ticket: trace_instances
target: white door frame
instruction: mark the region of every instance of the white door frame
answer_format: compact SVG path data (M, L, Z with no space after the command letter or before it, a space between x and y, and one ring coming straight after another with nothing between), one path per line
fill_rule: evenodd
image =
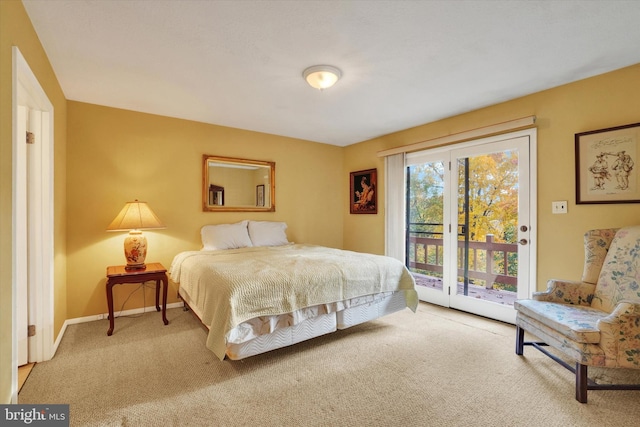
M12 165L12 318L12 403L17 403L18 389L17 369L18 331L16 302L19 277L24 277L24 273L17 270L21 268L30 268L30 274L38 277L29 284L28 300L29 312L29 323L35 325L35 335L29 339L29 362L48 361L53 355L54 344L53 323L54 317L53 304L54 265L53 234L54 229L53 212L54 151L53 106L18 48L13 45L12 50L13 65L12 82ZM41 140L35 142L41 145L30 162L38 170L29 179L36 181L35 190L30 203L38 203L30 209L19 199L25 196L18 193L25 190L29 172L25 173L27 161L27 150L23 147L25 143L25 135L20 133L18 106L22 106L41 112ZM32 235L31 244L27 242L26 229ZM34 249L34 240L37 245Z
M528 231L529 249L528 259L529 263L526 279L528 283L528 290L517 293L519 298L530 298L536 287L537 273L537 134L537 128L533 128L477 139L471 141L430 149L423 150L407 154L405 168L410 164L442 160L455 150L469 149L473 147L480 147L486 144L523 137L528 137L529 143L528 161L529 165L529 182L527 199L529 207ZM418 289L420 299L449 308L451 298L445 285L442 290ZM449 188L451 198L457 197L457 186L450 183L450 174L445 175L445 188ZM451 223L451 213L445 205L444 224ZM507 316L499 319L509 323L515 323L515 309L512 314L513 319ZM449 251L445 252L444 257L448 259L454 256L451 252L454 245L449 244ZM457 277L457 272L454 266L450 266L452 277ZM453 233L448 233L447 239L453 240L458 239L451 237ZM452 223L452 230L456 229Z
M532 285L530 272L533 267L531 263L531 251L535 249L529 242L533 233L530 219L533 215L530 205L531 197L530 193L532 176L529 158L530 154L531 139L530 135L513 136L513 133L497 137L487 138L483 144L451 150L451 181L455 180L459 176L457 159L493 152L516 149L518 153L518 165L520 170L525 169L528 173L519 173L518 188L518 233L516 241L525 240L526 244L518 247L518 274L517 299L530 298ZM450 261L448 277L452 280L450 292L450 306L465 311L471 312L508 323L515 324L516 311L512 306L493 303L458 294L457 282L459 261L457 257L459 253L456 249L458 244L458 214L459 208L458 185L450 185L449 199L452 203L452 209L449 220L451 226L448 237L450 251L448 255ZM520 226L526 226L523 232Z

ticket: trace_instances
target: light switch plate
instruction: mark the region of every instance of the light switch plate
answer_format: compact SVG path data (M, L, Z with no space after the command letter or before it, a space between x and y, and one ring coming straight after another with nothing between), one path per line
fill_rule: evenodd
M553 201L552 204L552 213L555 214L563 214L567 213L567 201Z

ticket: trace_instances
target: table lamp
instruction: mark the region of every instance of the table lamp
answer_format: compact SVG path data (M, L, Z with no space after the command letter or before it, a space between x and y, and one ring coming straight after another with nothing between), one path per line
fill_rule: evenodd
M124 251L127 262L126 269L144 269L147 250L147 242L146 237L142 234L141 229L157 229L166 228L159 219L149 207L146 202L141 202L136 199L135 201L126 203L124 207L108 227L106 231L129 231L129 235L125 238L124 245Z

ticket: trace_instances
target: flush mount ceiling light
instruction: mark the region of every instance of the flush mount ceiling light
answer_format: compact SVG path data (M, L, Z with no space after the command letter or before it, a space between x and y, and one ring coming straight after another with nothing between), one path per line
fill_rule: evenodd
M303 72L303 77L311 87L321 90L333 86L341 76L341 71L336 67L325 65L318 65L307 68Z

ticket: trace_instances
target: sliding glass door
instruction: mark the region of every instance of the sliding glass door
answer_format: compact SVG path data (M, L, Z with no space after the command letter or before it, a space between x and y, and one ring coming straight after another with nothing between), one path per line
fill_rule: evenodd
M416 280L418 294L421 300L449 307L449 295L444 290L449 288L444 285L446 266L445 259L449 259L452 255L449 250L449 244L445 245L446 231L451 208L448 202L449 196L446 190L450 187L449 153L436 153L422 152L419 156L407 156L407 178L406 263Z
M463 146L408 154L406 162L407 184L406 204L406 262L415 277L420 298L428 302L455 308L511 323L515 321L514 300L529 296L531 277L532 254L531 249L531 186L530 135L496 137Z

